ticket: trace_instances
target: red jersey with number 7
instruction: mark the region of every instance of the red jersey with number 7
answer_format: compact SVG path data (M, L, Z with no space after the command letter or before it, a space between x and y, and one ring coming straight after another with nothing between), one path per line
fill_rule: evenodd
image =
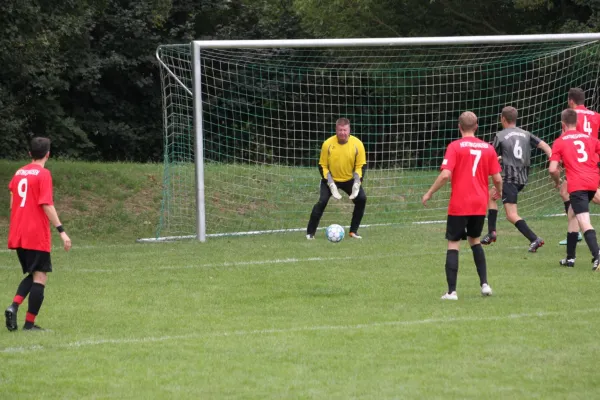
M8 249L15 249L19 248L49 252L51 248L51 240L49 220L43 209L42 205L53 205L53 186L50 171L39 165L31 163L17 170L8 187L12 195L12 205L10 219L8 242Z
M597 166L599 159L598 153L600 153L600 143L596 138L576 130L565 131L553 144L550 161L562 162L566 170L567 186L567 190L570 194L575 191L597 191L600 174Z
M497 158L497 154L493 146L475 137L464 137L449 144L447 148L441 168L452 171L451 182L451 195L448 210L448 215L457 216L486 215L489 196L488 187L488 177L502 171Z
M574 108L578 116L576 131L587 134L597 139L598 139L598 132L600 124L600 114L588 109L583 105L579 105Z

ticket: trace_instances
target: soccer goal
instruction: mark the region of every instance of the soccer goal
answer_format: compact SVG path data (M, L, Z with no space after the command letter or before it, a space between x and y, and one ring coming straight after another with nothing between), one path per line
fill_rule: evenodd
M598 109L600 66L600 34L548 35L418 38L237 41L196 41L190 44L160 46L156 53L161 69L164 128L164 188L160 220L155 240L192 236L204 241L207 236L305 230L312 207L317 200L320 176L317 166L322 141L334 134L336 118L350 118L352 133L365 143L368 165L363 184L368 198L363 225L428 223L445 219L449 187L437 193L427 209L419 201L437 174L446 145L458 137L457 118L462 111L471 110L479 117L478 137L491 142L499 127L499 113L508 104L519 109L519 125L550 143L560 134L560 113L566 106L568 88L579 87L585 89L588 108ZM519 198L519 213L526 218L562 212L559 196L551 190L543 152L533 154L530 183ZM331 200L320 225L348 224L353 205L345 196L341 201Z

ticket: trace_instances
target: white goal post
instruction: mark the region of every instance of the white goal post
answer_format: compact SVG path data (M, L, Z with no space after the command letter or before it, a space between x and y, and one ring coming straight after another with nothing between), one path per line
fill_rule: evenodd
M445 219L448 189L439 193L426 211L420 207L420 198L436 174L446 145L457 136L456 123L459 113L469 109L479 115L479 137L490 142L499 127L499 113L505 105L514 105L519 111L518 125L551 143L560 131L560 111L566 107L566 93L571 86L584 88L590 109L598 106L600 69L600 33L541 35L352 39L194 41L190 44L160 46L156 54L161 70L165 146L162 207L156 237L139 241L155 241L194 237L201 241L212 236L305 230L312 206L317 201L320 176L317 167L321 142L334 134L336 118L350 118L353 133L365 143L368 163L364 184L368 199L364 221L365 225L423 223ZM544 170L545 155L541 152L533 154L530 182L519 203L521 214L531 217L560 212L560 199L549 195L550 183ZM320 226L349 223L352 204L346 197L340 202L330 201Z

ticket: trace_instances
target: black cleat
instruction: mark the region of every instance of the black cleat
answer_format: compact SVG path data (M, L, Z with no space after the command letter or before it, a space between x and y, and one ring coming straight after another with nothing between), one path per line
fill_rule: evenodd
M531 243L529 247L529 252L536 252L538 248L542 247L544 244L545 243L543 239L539 237L537 239L532 242Z
M6 326L9 331L14 331L18 329L17 324L17 317L18 307L15 307L12 305L5 310L5 314Z
M23 330L32 331L42 331L46 330L44 329L39 326L34 324L30 327L23 326Z
M480 241L482 245L488 245L496 241L497 236L495 231L492 232L487 234L486 234Z
M566 259L562 259L559 261L559 265L566 267L570 267L570 268L574 267L575 262L575 258L570 259L564 258Z
M600 267L599 269L600 261L600 253L592 260L593 266L592 265L592 270L596 272L600 272Z

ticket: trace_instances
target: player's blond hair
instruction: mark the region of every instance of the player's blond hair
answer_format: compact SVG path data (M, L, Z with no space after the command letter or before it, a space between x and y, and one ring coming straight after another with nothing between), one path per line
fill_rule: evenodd
M511 124L516 122L518 116L518 112L516 108L511 106L507 106L502 109L502 117L504 117L507 122Z
M349 126L350 124L350 123L349 119L345 118L339 118L336 122L336 126Z
M562 111L561 116L561 121L568 127L576 127L577 123L577 114L575 110L569 108Z
M466 111L461 114L459 118L459 125L462 131L473 132L476 130L477 126L477 117L474 113L470 111Z

